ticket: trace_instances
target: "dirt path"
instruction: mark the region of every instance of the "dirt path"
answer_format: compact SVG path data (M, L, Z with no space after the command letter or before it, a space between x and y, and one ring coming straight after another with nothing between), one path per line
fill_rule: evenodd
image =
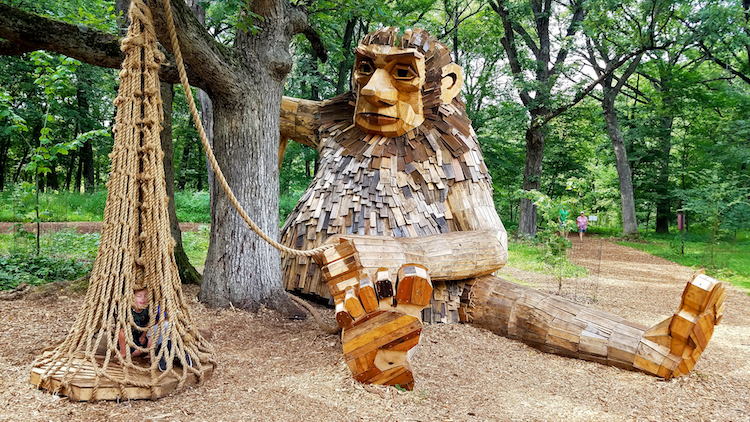
M28 382L30 363L41 349L65 336L82 302L81 296L59 296L42 299L0 302L0 421L169 421L591 421L750 421L750 297L744 292L728 287L725 317L692 374L669 381L593 363L544 354L525 345L468 325L434 325L425 327L419 352L413 361L416 372L415 392L401 392L392 388L360 385L352 380L342 357L339 338L321 333L313 321L295 322L280 320L271 311L255 314L239 311L207 309L196 301L197 289L188 287L186 292L201 328L210 330L220 368L205 385L156 401L85 403L73 403L36 390ZM571 259L591 269L588 278L564 281L563 295L589 301L593 307L648 325L661 321L676 310L682 290L692 274L689 269L604 240L589 238L583 244L574 243ZM507 267L502 273L543 290L557 291L557 280ZM323 310L330 320L332 311Z

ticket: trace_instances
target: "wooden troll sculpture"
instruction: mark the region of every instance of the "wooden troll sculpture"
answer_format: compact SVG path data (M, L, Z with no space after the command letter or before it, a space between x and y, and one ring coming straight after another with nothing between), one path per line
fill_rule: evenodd
M422 322L469 322L548 352L593 361L668 378L690 372L704 349L723 313L724 287L716 281L701 274L687 285L678 312L651 328L489 275L507 262L507 235L493 204L490 178L464 105L458 97L463 80L461 67L452 62L448 48L424 30L408 30L400 36L395 28L384 28L367 35L356 49L353 90L322 103L284 97L282 105L280 158L289 139L317 148L320 160L313 180L282 228L282 244L306 250L328 242L336 245L314 260L290 256L283 259L285 289L334 298L337 322L343 328L342 339L345 358L357 381L413 388L414 383L409 357L420 338Z

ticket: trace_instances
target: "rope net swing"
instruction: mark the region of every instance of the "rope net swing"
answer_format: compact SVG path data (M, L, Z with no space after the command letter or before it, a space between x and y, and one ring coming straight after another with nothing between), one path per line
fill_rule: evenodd
M175 244L170 232L162 152L159 135L163 119L158 74L158 69L164 57L156 47L156 36L149 8L140 0L133 0L129 11L130 27L121 47L125 54L120 73L120 87L115 103L117 110L114 146L110 155L111 167L99 249L92 271L85 301L66 339L52 350L44 353L33 362L31 382L39 387L80 400L159 398L188 384L202 383L216 367L212 348L197 330L182 292L178 269L173 253ZM149 322L146 328L137 327L131 312L135 289L139 290L148 287ZM133 339L133 331L137 334L147 331L152 339L150 347L138 347ZM120 355L117 339L121 332L127 345L124 356ZM159 370L160 359L166 362L166 371ZM134 350L140 350L145 356L133 357Z

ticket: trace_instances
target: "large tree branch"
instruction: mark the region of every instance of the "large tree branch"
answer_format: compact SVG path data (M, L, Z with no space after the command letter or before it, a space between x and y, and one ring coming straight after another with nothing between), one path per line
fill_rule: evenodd
M520 63L513 30L508 11L506 7L505 1L501 0L491 1L490 5L495 12L500 16L504 29L504 35L501 39L501 43L508 57L510 67L516 81L522 81L523 77L523 72ZM524 105L528 106L532 101L530 94L524 89L519 89L519 95Z
M189 66L207 83L205 89L208 93L235 94L242 94L234 91L243 89L237 76L241 73L242 66L239 56L231 49L214 40L206 29L198 20L184 0L171 0L170 2L177 35L184 61ZM157 35L159 42L171 52L172 47L163 0L149 0L148 3L152 14Z
M578 92L572 100L566 104L548 112L535 119L531 123L531 129L541 127L550 121L575 105L588 95L590 92L606 78L614 73L618 68L631 59L643 53L645 49L640 49L625 56L606 71L582 90Z
M83 26L78 26L47 18L13 7L4 3L0 3L0 37L20 47L16 51L7 48L2 53L20 54L25 52L43 49L63 54L89 64L111 68L119 67L124 56L120 50L119 40L115 35L99 31Z
M728 71L732 74L738 77L748 84L750 84L750 76L736 69L723 60L713 55L709 48L701 41L699 43L701 48L708 57L708 58L714 62L722 68Z
M522 38L528 47L532 52L534 54L535 58L539 58L540 52L539 48L536 44L533 39L523 26L514 22L513 23L513 28Z
M52 19L21 10L0 2L0 37L5 39L0 40L0 55L18 55L28 52L39 50L44 50L59 53L91 65L108 68L119 68L124 57L124 53L120 49L120 39L115 35L80 25L74 25ZM159 75L161 80L171 83L180 83L176 67L172 65L163 65L160 69ZM188 75L194 85L202 88L206 85L203 80L188 68ZM173 58L168 56L167 60L173 64Z
M630 64L625 70L613 88L614 93L619 93L622 88L627 81L635 72L637 67L640 63L642 57L642 53L636 56Z
M579 0L574 3L573 6L574 11L565 36L566 40L571 39L578 30L581 23L585 15L585 11L583 6L584 0ZM570 48L565 45L565 41L563 41L557 55L554 63L550 72L550 78L560 72L568 55Z

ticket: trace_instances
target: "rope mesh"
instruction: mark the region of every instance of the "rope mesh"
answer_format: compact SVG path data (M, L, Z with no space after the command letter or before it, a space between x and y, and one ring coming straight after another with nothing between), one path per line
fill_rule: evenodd
M177 389L181 389L191 373L203 381L202 366L209 362L215 366L212 348L196 329L181 289L181 283L173 251L175 244L170 232L162 152L159 135L163 118L158 76L158 69L164 58L157 48L151 13L142 0L133 0L129 12L131 24L120 48L126 53L120 73L120 87L115 103L117 110L114 147L110 155L111 167L99 250L93 268L85 301L67 338L48 355L41 355L34 363L34 367L47 367L41 375L42 382L48 382L53 375L63 374L58 390L67 387L76 376L82 375L82 365L72 365L74 359L85 359L95 370L94 398L103 378L118 383L121 397L127 398L125 386L149 387L153 397L157 384L170 374L179 377ZM154 330L152 347L142 348L135 345L131 327L136 327L130 310L135 287L148 287L149 329ZM149 354L150 366L141 366L134 362L130 348ZM118 348L118 335L122 329L127 344L125 356L121 357ZM173 370L173 360L178 360L184 368L181 375ZM167 371L157 369L160 358L166 359ZM123 371L108 371L114 361L121 366ZM165 347L155 348L159 335ZM186 354L191 357L192 367L187 365Z

